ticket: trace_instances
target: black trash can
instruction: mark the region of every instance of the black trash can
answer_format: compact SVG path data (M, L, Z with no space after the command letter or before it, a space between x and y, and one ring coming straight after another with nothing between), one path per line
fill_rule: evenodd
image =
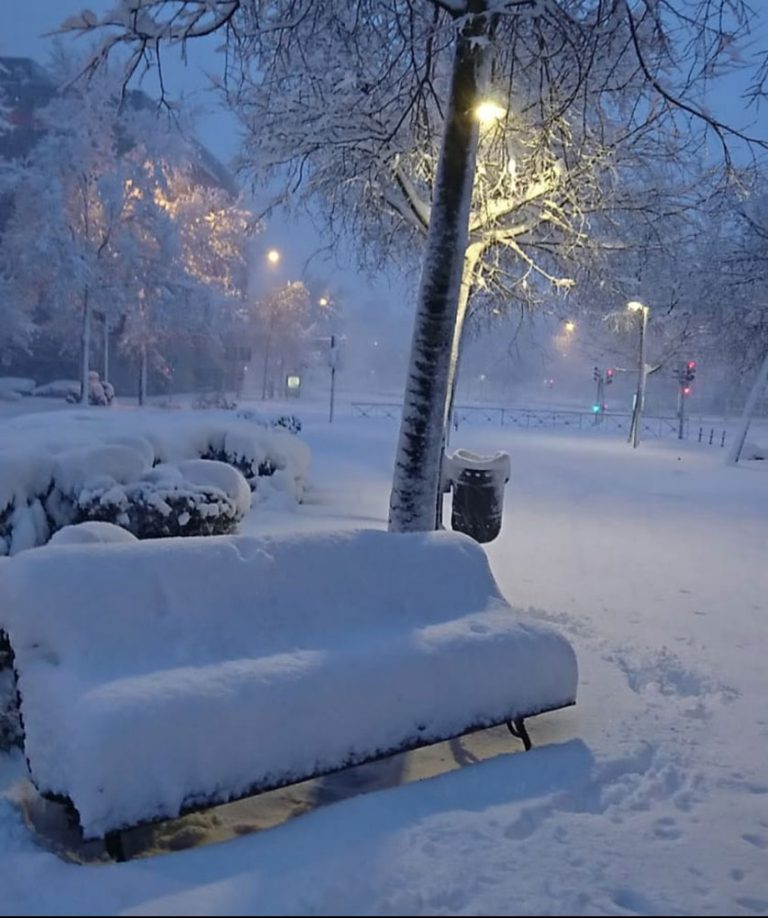
M500 451L492 456L481 456L466 450L460 449L446 457L446 477L453 492L451 522L452 529L467 534L480 543L490 542L498 536L501 528L504 487L510 476L510 463L508 453Z

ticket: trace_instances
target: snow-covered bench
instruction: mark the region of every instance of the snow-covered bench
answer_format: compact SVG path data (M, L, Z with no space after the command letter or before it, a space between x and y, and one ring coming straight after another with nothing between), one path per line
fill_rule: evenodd
M28 764L33 782L43 795L73 805L85 838L105 837L108 851L120 858L120 829L278 787L504 722L530 747L523 718L575 703L577 668L574 652L564 637L510 607L499 592L482 548L467 536L451 532L404 534L362 531L256 537L240 536L174 538L142 542L46 546L0 562L0 625L7 630L14 653Z

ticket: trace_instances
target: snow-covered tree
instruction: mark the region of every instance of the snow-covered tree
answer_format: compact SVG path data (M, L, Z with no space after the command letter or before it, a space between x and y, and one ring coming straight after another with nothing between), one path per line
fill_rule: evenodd
M151 220L141 238L143 252L135 252L133 264L142 264L142 276L134 286L138 293L133 308L127 313L122 342L123 349L138 357L140 366L140 402L146 393L147 371L150 366L160 369L166 365L168 349L203 341L208 352L223 352L225 338L236 329L235 313L246 292L248 239L256 227L253 216L245 206L223 187L199 180L181 138L172 136L166 149L148 148L144 139L136 144L145 174L144 189L135 191L151 212L156 212L163 227L163 235L154 234ZM172 247L173 257L167 260Z
M136 97L121 105L120 87L106 77L67 87L39 114L40 136L27 157L6 166L4 184L11 210L3 232L0 274L13 295L6 300L35 310L37 321L67 349L79 341L82 398L87 400L93 318L99 315L105 328L121 326L121 347L138 358L141 367L140 402L146 391L147 367L164 365L166 351L197 332L215 340L223 335L229 312L223 302L244 292L246 240L254 224L250 215L228 191L200 178L192 144Z
M105 80L95 81L87 95L68 93L57 98L40 113L41 136L26 159L14 162L8 171L6 188L12 196L11 213L4 228L2 244L3 272L20 296L32 297L39 318L64 341L79 340L82 390L87 401L91 327L94 310L109 312L126 308L130 294L122 281L124 269L120 256L134 230L127 218L133 208L128 161L119 156L121 137L113 93Z
M749 8L740 0L695 0L678 4L636 0L393 0L385 6L376 0L142 0L123 0L106 16L75 17L66 27L77 31L106 30L100 49L102 58L117 44L131 48L129 70L156 53L159 41L182 42L222 30L238 71L228 90L249 134L245 155L255 171L273 165L288 175L286 188L320 200L334 227L404 249L421 234L421 274L406 394L391 498L390 526L394 531L434 527L445 424L460 349L463 317L473 286L510 273L513 284L529 282L528 273L560 288L572 279L568 263L604 238L611 224L599 217L612 209L641 212L647 221L663 219L666 190L692 188L685 165L702 162L713 139L728 164L730 137L755 142L704 110L701 93L725 67L734 65L750 24ZM496 124L481 128L480 103L495 101ZM653 162L666 164L651 183L647 176Z
M247 335L253 343L254 363L261 368L261 396L264 400L275 388L274 378L276 374L279 381L287 368L293 369L301 365L307 345L307 337L312 323L309 291L301 281L292 281L255 302L245 315Z

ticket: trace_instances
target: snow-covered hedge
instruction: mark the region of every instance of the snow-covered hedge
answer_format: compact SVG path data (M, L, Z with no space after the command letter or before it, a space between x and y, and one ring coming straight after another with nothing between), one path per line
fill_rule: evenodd
M33 379L24 377L0 377L0 392L12 392L21 395L28 395L32 393L35 388L35 382Z
M79 395L81 387L80 381L76 380L61 379L42 384L35 387L30 394L36 396L67 398L70 394Z
M0 400L9 401L14 401L21 400L24 395L29 395L35 387L35 382L31 379L19 377L0 377Z
M21 745L23 740L23 732L20 720L15 675L13 668L13 657L7 634L4 630L0 629L0 751L6 750L15 745Z
M301 500L310 458L308 446L294 434L220 412L108 411L78 410L20 416L7 421L0 433L0 555L15 555L21 550L45 544L53 533L66 526L85 521L107 522L121 526L140 537L221 533L233 531L253 502Z
M238 471L225 463L205 460L190 460L178 465L162 464L136 480L124 485L107 483L84 489L80 493L77 503L77 520L99 521L120 526L140 539L200 535L219 535L233 532L249 508L251 493L246 481Z

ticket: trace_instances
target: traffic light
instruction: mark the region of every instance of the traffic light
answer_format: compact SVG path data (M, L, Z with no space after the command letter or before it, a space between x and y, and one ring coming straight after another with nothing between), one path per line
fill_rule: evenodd
M593 413L597 414L600 413L601 409L601 405L597 403L595 403L592 408L593 412Z
M690 360L686 363L685 378L685 382L690 382L694 381L696 368L697 365L695 360Z
M686 385L682 387L682 395L685 397L689 396L691 392L691 387L687 385Z
M601 375L599 367L595 366L593 372L593 378L595 381L599 381L601 379Z
M609 384L613 382L614 374L614 368L607 368L605 371L605 384Z

